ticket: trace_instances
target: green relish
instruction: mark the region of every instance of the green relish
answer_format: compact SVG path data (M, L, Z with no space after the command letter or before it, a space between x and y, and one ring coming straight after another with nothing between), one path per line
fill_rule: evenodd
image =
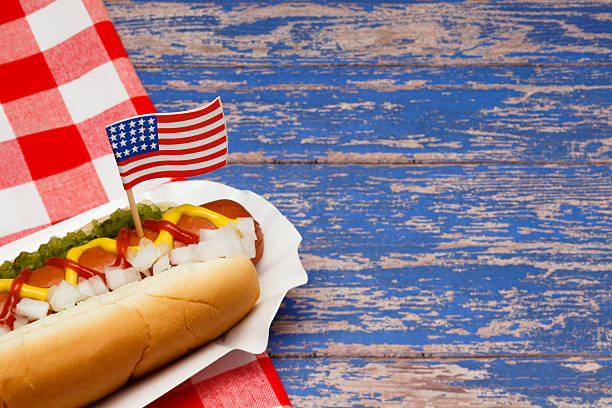
M92 222L93 226L90 233L80 231L68 233L64 238L53 237L46 243L41 245L36 252L22 252L12 261L6 261L0 265L0 278L14 278L25 268L37 269L43 266L46 259L50 257L65 257L69 249L73 247L82 245L94 239L104 237L111 238L115 238L122 227L134 228L134 223L129 209L118 209L109 216L109 218L101 222L95 220ZM154 204L145 204L139 203L137 206L141 220L148 219L153 219L157 220L161 219L162 213L159 207Z

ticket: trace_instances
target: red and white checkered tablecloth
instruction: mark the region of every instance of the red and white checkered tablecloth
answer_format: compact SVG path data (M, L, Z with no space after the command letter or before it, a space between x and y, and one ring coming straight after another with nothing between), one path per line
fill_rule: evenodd
M266 353L255 355L241 351L235 350L183 383L167 394L147 406L147 408L157 408L176 407L189 408L212 407L234 407L255 408L288 407L292 406L281 382L269 358Z
M123 193L117 170L104 130L104 125L131 115L154 112L153 107L132 66L115 30L99 0L3 0L0 15L0 146L2 157L0 164L0 201L4 214L13 214L0 222L0 245L118 197Z
M0 245L125 195L104 129L105 125L126 117L155 111L131 64L101 0L3 0L0 9L0 215ZM269 358L265 353L256 356L236 350L181 385L149 406L214 407L223 406L270 408L291 406L283 387Z

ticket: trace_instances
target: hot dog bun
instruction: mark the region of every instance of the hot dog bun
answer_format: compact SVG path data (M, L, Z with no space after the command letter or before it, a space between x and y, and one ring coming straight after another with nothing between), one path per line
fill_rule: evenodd
M255 267L245 255L230 258L221 258L201 263L179 265L165 272L122 287L112 292L85 300L73 307L24 326L0 337L0 407L73 407L92 403L119 388L131 379L140 377L174 360L185 353L218 337L245 316L257 301L260 289Z

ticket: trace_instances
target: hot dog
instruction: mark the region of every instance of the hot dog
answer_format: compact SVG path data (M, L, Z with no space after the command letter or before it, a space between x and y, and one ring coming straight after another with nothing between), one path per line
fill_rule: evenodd
M21 256L12 265L4 264L1 272L23 266L25 258L33 258L32 267L23 268L16 277L1 279L0 322L8 332L0 336L0 407L41 406L73 407L91 403L119 388L131 379L138 378L174 360L191 350L221 335L248 313L259 297L259 285L255 268L263 253L263 234L260 226L240 204L229 200L219 200L199 206L186 204L170 208L161 216L143 220L145 238L141 239L127 226L114 231L107 222L94 221L71 248L65 248L65 256ZM48 315L24 325L24 307L15 307L25 299L49 304ZM41 246L40 253L59 255ZM71 291L78 294L73 303Z

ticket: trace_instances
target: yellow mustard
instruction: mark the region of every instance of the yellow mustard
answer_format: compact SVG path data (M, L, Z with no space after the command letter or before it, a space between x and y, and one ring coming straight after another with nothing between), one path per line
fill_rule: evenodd
M201 207L189 204L184 204L167 211L163 214L162 219L170 222L176 225L183 215L206 219L211 222L218 228L237 220L230 218L211 210ZM97 238L83 245L72 248L67 252L66 258L77 262L84 251L91 248L98 247L110 253L117 254L117 243L115 239L109 238ZM38 300L45 301L48 289L24 284L20 293L20 297L26 297ZM173 248L173 236L165 230L161 230L158 235L154 243L157 246L163 242L167 243ZM70 283L76 286L78 282L78 276L77 272L70 268L65 268L65 280ZM0 292L10 290L13 279L0 279ZM130 248L138 250L138 246Z

